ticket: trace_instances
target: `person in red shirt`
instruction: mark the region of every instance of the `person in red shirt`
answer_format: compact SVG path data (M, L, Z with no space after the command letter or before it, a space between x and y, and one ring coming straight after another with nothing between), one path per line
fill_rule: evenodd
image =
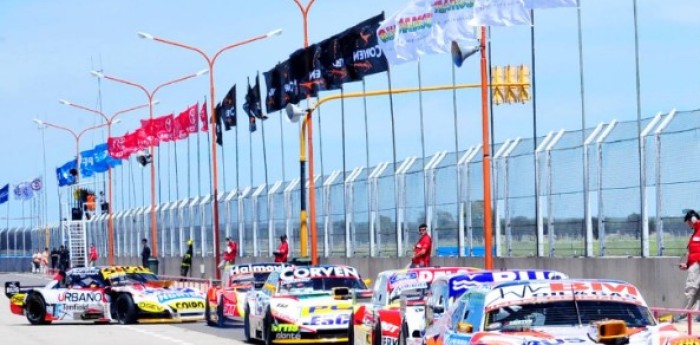
M94 244L93 242L90 247L89 254L89 266L92 267L93 267L98 259L98 254L97 249Z
M287 235L283 234L280 238L281 243L280 244L277 250L273 253L275 257L274 262L279 263L286 263L288 258L288 254L289 248L288 250Z
M432 247L432 240L430 236L427 232L427 225L422 223L419 227L420 238L414 247L414 255L412 256L412 260L411 267L430 267L430 258Z
M700 298L700 215L693 210L688 210L684 219L688 227L694 231L689 240L687 248L687 259L679 264L680 270L687 270L687 277L684 292L686 299L686 304L684 308L685 310L695 309L696 304ZM695 319L700 322L700 315Z
M227 243L227 247L224 254L224 258L225 264L233 265L235 262L237 255L238 252L237 247L237 243L232 239L227 237L226 239Z

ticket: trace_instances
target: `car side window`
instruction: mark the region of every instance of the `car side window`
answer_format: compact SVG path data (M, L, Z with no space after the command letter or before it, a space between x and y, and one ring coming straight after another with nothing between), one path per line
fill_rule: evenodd
M458 323L463 321L463 317L465 313L466 306L469 302L468 299L464 299L460 300L458 304L453 311L452 315L451 316L451 324L455 330Z
M430 306L443 306L444 304L444 298L443 291L445 283L444 281L435 281L431 287L431 293L430 300L429 302Z
M475 331L478 330L482 322L483 317L484 303L485 299L485 295L481 293L470 293L468 303L465 303L466 307L463 318L464 322L471 324L474 328Z
M273 294L275 294L274 293L278 287L279 279L280 274L278 270L271 273L270 274L265 284L261 290L263 293L269 296Z

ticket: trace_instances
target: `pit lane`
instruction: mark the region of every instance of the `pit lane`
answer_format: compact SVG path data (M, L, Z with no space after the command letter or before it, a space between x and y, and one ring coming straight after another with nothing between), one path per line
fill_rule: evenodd
M245 345L242 329L240 325L229 326L225 328L209 327L203 322L180 324L139 324L124 326L115 324L107 325L85 324L54 324L46 326L31 326L25 317L10 314L9 301L4 295L4 282L9 281L20 281L21 285L43 285L48 281L39 275L27 274L20 274L0 273L0 286L3 290L0 305L0 340L7 341L13 345L44 344L65 344L86 343L104 345L112 344L149 345L169 345L174 344L185 345L227 343L233 341L234 345Z

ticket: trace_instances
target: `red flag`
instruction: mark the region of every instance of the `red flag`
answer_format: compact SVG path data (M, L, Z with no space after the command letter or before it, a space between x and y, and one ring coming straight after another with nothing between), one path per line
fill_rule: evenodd
M127 151L125 147L125 136L119 137L109 137L107 141L109 155L117 159L124 159L128 157Z
M200 120L202 123L201 130L204 131L208 131L208 121L209 121L207 113L207 104L205 101L202 106L201 110L199 114L200 118Z
M140 150L150 147L151 143L157 146L159 143L157 137L149 137L145 129L143 127L132 133L132 137L127 140L134 149L134 152Z
M151 120L141 120L142 126L146 133L146 134L151 141L155 138L160 141L170 141L175 139L172 137L173 129L173 125L174 119L173 114L169 114L160 117L154 118Z

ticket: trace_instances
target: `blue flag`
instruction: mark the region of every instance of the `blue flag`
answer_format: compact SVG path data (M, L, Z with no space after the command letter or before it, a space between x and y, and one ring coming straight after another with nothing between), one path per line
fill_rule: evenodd
M95 173L94 168L94 150L87 150L80 152L80 177L91 177Z
M77 165L77 161L75 159L66 163L60 167L56 168L56 172L58 181L58 187L64 186L71 185L76 183L75 177L70 172L71 169L76 169Z
M1 189L0 190L0 204L2 204L8 201L9 199L9 184L7 184Z
M109 155L108 151L108 147L106 143L102 144L96 145L94 149L92 150L93 154L93 165L92 170L97 173L101 173L105 172L110 168L121 165L121 160L115 159Z

